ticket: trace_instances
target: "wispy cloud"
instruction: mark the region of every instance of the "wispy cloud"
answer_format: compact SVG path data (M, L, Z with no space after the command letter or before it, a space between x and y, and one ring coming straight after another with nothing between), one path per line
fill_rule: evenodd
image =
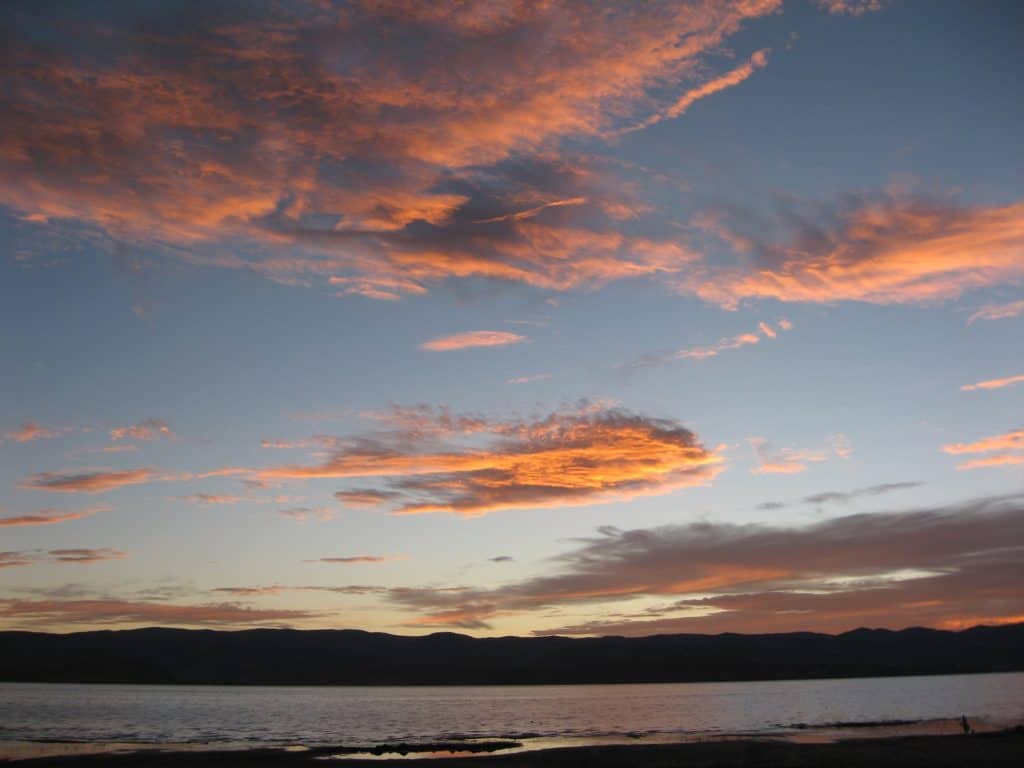
M830 504L847 504L857 499L873 497L898 491L920 487L922 483L915 481L902 481L900 482L883 483L847 491L824 491L806 496L795 502L770 501L757 504L756 509L764 511L772 511L782 509L797 504L805 504L819 506Z
M830 503L846 504L855 499L866 497L872 497L897 491L912 489L921 486L921 482L911 481L884 483L843 492L833 491L821 492L804 497L801 501L806 504L820 505Z
M97 505L77 510L60 510L51 508L43 509L27 514L0 518L0 527L21 527L53 525L74 520L82 519L99 513L112 511L112 507L105 505Z
M535 206L524 210L485 219L481 219L474 222L480 224L495 223L505 221L517 221L533 217L545 210L552 208L580 205L587 203L587 198L583 197L576 197L563 200L552 201Z
M1000 434L982 438L973 442L945 444L942 449L945 453L958 456L976 454L994 454L981 458L972 459L958 465L957 470L967 470L990 467L1017 465L1024 463L1024 428Z
M131 485L148 483L157 478L157 471L151 468L139 468L119 471L95 470L70 470L62 472L45 472L33 474L18 483L18 488L70 493L80 492L85 493L99 493Z
M525 342L528 338L522 335L509 332L481 330L465 332L437 338L428 341L421 344L419 348L430 351L450 351L470 348L503 346Z
M329 521L333 519L335 515L334 511L326 507L310 508L312 507L293 507L290 508L278 510L278 514L289 519L295 520L299 522L304 522L310 520Z
M159 437L166 438L173 437L173 433L167 423L161 419L148 419L141 422L127 426L111 429L109 433L111 440L116 441L126 439L132 439L142 441L150 441Z
M661 112L651 116L638 125L626 129L619 133L626 133L644 129L663 121L681 116L696 102L739 84L751 77L756 71L767 65L770 49L762 49L753 53L747 62L686 92Z
M1024 382L1024 374L1020 374L1012 376L996 379L981 381L973 384L961 386L961 390L964 391L990 390L1003 388Z
M761 437L753 437L748 440L754 452L758 464L751 471L756 474L794 474L806 471L809 464L826 461L832 455L842 458L848 458L852 453L852 446L848 438L842 435L837 435L830 438L830 449L815 449L775 448L768 441Z
M403 495L396 491L390 491L375 489L353 489L351 490L339 491L334 494L335 498L346 506L354 509L375 508L392 501L400 501Z
M990 304L982 307L970 316L968 320L969 325L978 320L993 320L1013 318L1024 314L1024 300L1000 304Z
M22 600L0 599L0 615L12 626L47 626L74 625L111 626L138 625L231 627L236 626L291 626L294 622L322 616L321 612L289 609L256 609L233 603L215 603L192 605L111 599L67 600Z
M879 304L922 303L952 299L969 290L987 286L1020 283L1024 278L1024 202L988 207L966 207L916 198L903 194L891 193L874 197L859 196L840 205L808 211L787 210L783 220L791 234L788 242L778 243L754 236L744 238L757 258L753 268L726 268L704 267L692 270L677 283L680 290L733 310L745 299L773 299L789 302L815 302L858 301Z
M260 444L263 448L277 449L320 448L330 448L337 447L337 439L327 435L317 435L307 438L289 440L283 439L263 439Z
M274 596L286 593L303 592L317 592L356 596L385 594L389 588L370 585L351 585L335 586L313 585L284 585L275 584L271 585L224 587L215 588L210 592L217 593L223 593L238 596L253 597Z
M324 557L306 562L314 562L334 564L377 564L395 560L395 556L361 555L353 556Z
M0 553L0 567L27 566L48 562L62 564L90 565L104 561L122 559L128 556L126 552L111 548L65 548L49 550L32 550Z
M0 437L4 440L7 440L18 443L25 443L37 440L55 438L60 436L69 430L65 428L59 429L53 429L44 427L35 422L24 422L21 426L3 433Z
M116 549L106 548L97 549L89 548L74 548L70 549L55 549L48 552L50 558L59 563L90 564L115 559L121 559L127 557L127 553Z
M657 365L677 360L702 360L718 356L724 352L738 349L760 343L764 339L772 340L777 338L780 332L787 331L793 329L793 323L784 319L777 322L777 328L763 321L758 324L757 330L722 338L712 344L704 346L687 347L668 353L642 356L633 363L634 367Z
M233 505L247 500L247 498L240 495L224 494L199 493L181 497L179 499L187 502L208 505Z
M672 420L651 418L618 409L588 404L535 420L491 421L475 417L463 422L444 411L434 414L426 409L399 414L403 421L396 430L358 438L320 464L279 466L256 471L255 476L266 480L328 478L383 478L389 483L386 489L343 491L337 497L346 504L364 505L380 499L398 514L445 512L474 516L502 509L574 506L621 500L709 483L722 468L723 458L719 451L705 448L694 433ZM464 444L465 436L489 435L490 445Z
M957 466L957 470L970 470L984 468L1021 465L1024 464L1024 453L1016 453L1012 454L1000 454L969 460Z
M815 0L817 6L833 15L844 15L859 16L869 12L881 10L887 0Z
M27 553L18 551L0 551L0 569L18 567L30 566L34 564L35 560L31 558L31 553Z
M943 451L949 454L956 455L990 452L999 450L1014 449L1024 449L1024 428L997 435L983 438L974 442L964 443L954 443L943 445Z
M513 384L525 384L550 379L552 374L544 373L539 374L527 375L507 379L506 383Z

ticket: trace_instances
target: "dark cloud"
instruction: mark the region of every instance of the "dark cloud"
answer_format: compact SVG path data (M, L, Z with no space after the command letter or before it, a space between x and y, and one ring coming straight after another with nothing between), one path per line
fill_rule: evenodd
M128 554L117 549L107 548L96 549L92 548L73 548L71 549L55 549L48 552L51 559L61 563L90 564L107 560L124 558Z
M46 551L42 550L33 550L0 552L0 568L33 565L39 563L52 562L52 563L88 565L109 560L120 559L127 557L127 553L113 548L63 548Z
M323 616L320 612L278 609L256 609L232 603L188 605L103 598L93 599L42 599L36 600L0 599L0 616L11 626L26 626L58 624L69 625L116 625L207 626L290 626L293 622Z
M705 523L632 530L602 528L597 536L555 559L557 572L490 589L392 590L388 596L393 603L422 612L419 624L470 627L503 615L528 611L570 609L577 615L588 605L601 606L602 621L562 627L553 632L646 634L664 631L844 630L865 624L898 628L918 624L941 626L1020 620L1024 615L1024 495L980 499L946 507L842 517L801 528ZM658 602L655 618L616 620L608 607L636 597Z
M866 497L871 497L902 490L906 490L919 487L922 483L914 481L903 481L905 482L884 483L844 492L831 491L819 493L807 496L802 499L802 503L819 505L829 503L847 503L857 498Z
M914 481L903 481L901 482L886 483L845 491L826 491L806 496L794 503L821 505L832 503L844 504L859 498L868 498L892 492L920 487L922 483ZM773 511L785 508L791 505L790 503L774 501L759 503L755 508L764 511Z

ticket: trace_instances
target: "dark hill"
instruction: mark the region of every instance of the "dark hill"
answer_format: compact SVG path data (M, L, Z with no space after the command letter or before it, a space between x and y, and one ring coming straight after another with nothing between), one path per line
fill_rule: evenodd
M455 633L408 637L351 630L252 630L235 632L160 628L63 634L0 632L0 681L210 684L516 684L714 681L964 673L1024 670L1024 624L998 627L978 627L956 632L916 628L899 631L861 629L839 635L797 633L762 635L667 635L638 638L611 637L574 639L559 637L477 639Z

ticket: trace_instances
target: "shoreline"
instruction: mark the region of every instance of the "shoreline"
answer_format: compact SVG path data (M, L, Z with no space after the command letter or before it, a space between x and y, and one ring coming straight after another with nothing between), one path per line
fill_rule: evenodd
M61 747L79 747L70 753L11 756L0 757L0 763L27 768L144 768L184 768L198 765L213 768L304 768L327 760L349 766L406 765L423 762L433 766L481 766L507 768L582 766L614 768L621 766L795 766L860 765L905 766L1016 765L1024 761L1024 724L1012 728L972 734L881 735L823 740L781 736L719 736L687 741L590 743L571 745L543 744L497 739L382 745L375 747L260 747L239 749L236 745L187 745L60 743Z

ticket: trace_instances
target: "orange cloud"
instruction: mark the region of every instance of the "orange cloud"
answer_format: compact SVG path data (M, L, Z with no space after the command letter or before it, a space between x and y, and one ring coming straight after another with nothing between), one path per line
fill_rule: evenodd
M998 389L1024 382L1024 374L1021 374L1003 378L983 381L961 387L961 391L972 391Z
M120 471L87 470L60 472L46 472L34 474L17 484L19 488L60 492L98 493L131 485L147 483L157 478L154 468L140 468Z
M640 124L624 131L630 132L649 127L664 120L678 117L685 113L695 102L739 84L746 80L758 69L766 67L770 49L762 49L754 53L746 63L720 76L708 81L697 87L686 92L672 104L660 113L648 118Z
M26 422L16 429L7 432L2 435L3 438L18 443L25 443L40 439L46 439L58 437L67 430L54 430L45 428L34 422Z
M1024 429L1019 429L1002 434L983 438L969 443L954 443L945 445L941 448L946 454L957 455L991 453L996 455L972 459L958 465L957 470L968 470L991 467L1016 465L1024 463Z
M765 322L760 322L756 332L747 332L719 339L714 345L685 348L667 354L655 355L647 355L638 359L633 366L647 366L660 364L676 360L690 359L701 360L717 356L725 351L733 350L760 343L762 339L774 339L778 338L778 332L772 326ZM792 330L793 324L788 321L784 320L779 322L779 330L784 331Z
M943 446L943 451L948 454L957 455L989 452L1001 450L1011 450L1024 449L1024 429L1020 429L994 436L988 437L969 443L951 443Z
M420 345L421 349L432 351L449 351L480 347L504 346L528 341L527 337L510 332L492 331L471 331L433 339Z
M553 201L541 204L525 210L484 219L477 220L475 223L482 224L494 223L511 220L516 221L534 217L542 211L547 209L559 207L579 205L583 204L587 202L587 198L583 197L576 197L563 200Z
M411 431L404 423L392 433L356 439L320 464L309 466L278 466L254 472L257 479L386 478L390 488L339 492L338 499L348 504L390 503L398 514L448 512L473 517L501 509L573 506L619 501L643 495L662 494L678 488L706 484L722 469L723 456L702 446L693 433L671 420L650 418L602 406L587 406L534 421L488 421L473 417L470 430L444 411L436 414L436 427ZM467 435L489 433L493 441L486 447L461 442ZM418 410L413 413L419 421L430 421L430 411ZM400 419L410 419L410 413L401 413Z
M360 489L356 490L339 491L334 494L336 499L348 507L357 509L378 507L390 501L398 499L402 496L396 492L371 489Z
M1024 281L1024 202L1000 207L959 208L889 194L875 201L861 200L842 209L831 217L821 214L798 221L790 243L757 245L760 265L750 269L706 267L694 270L677 282L679 290L731 309L746 299L773 299L790 302L860 301L880 304L932 302L954 298L970 289Z
M716 356L723 351L736 349L745 346L759 343L760 337L753 333L744 333L728 338L722 339L712 346L691 348L680 350L672 356L677 359L703 359Z
M992 456L969 460L957 466L957 470L968 470L991 467L1019 465L1024 463L1024 454L999 454Z
M52 525L73 520L82 519L98 513L111 511L112 507L105 505L99 505L78 510L68 510L44 509L30 514L0 518L0 527L12 527Z
M149 441L160 437L169 438L174 435L166 422L161 419L149 419L135 424L113 429L109 432L111 440L133 439L144 441Z
M735 71L704 81L710 65L745 24L781 9L782 0L693 0L682 14L674 5L612 6L597 14L583 1L509 4L497 15L486 2L440 2L424 4L356 3L340 7L311 1L262 6L229 24L220 15L194 7L184 27L170 27L140 49L134 23L110 21L101 31L69 7L44 53L14 19L8 47L11 64L0 77L9 108L0 131L0 203L37 227L57 227L64 221L84 222L127 242L181 246L180 256L190 262L256 271L281 282L337 281L341 292L388 300L427 290L430 283L450 278L490 277L560 290L645 274L662 274L677 246L652 242L576 227L559 218L578 208L613 219L644 209L610 184L598 195L585 171L571 185L531 184L507 166L541 159L564 136L610 136L623 127L680 114L695 101L738 83L766 61L759 51ZM665 95L695 81L698 85L668 105ZM484 177L505 179L503 189L487 191ZM323 57L324 50L354 52L348 57ZM469 228L480 232L457 248ZM227 248L240 238L247 248Z
M992 305L986 305L971 315L968 321L969 325L978 320L993 320L1013 318L1024 314L1024 301L1017 301L1009 303Z
M758 466L751 470L755 474L791 474L802 473L808 469L808 464L826 461L829 457L829 450L794 449L790 448L775 449L762 437L753 437L748 440L754 451ZM845 435L836 435L830 438L830 447L833 454L841 458L849 458L852 454L852 445Z

